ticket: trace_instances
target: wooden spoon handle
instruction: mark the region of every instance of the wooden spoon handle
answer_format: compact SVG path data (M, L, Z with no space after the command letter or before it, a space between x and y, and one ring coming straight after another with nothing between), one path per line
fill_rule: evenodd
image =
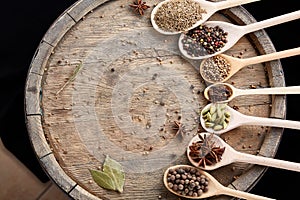
M254 164L271 167L283 169L300 172L300 163L298 163L282 160L272 158L268 157L258 156L250 154L245 153L237 152L237 156L235 158L235 162L241 162Z
M271 200L271 198L268 198L266 197L253 194L241 191L232 189L227 187L224 187L223 190L223 194L225 194L231 196L240 198L250 200Z
M266 54L254 57L241 59L241 61L247 65L255 64L260 63L261 63L274 60L288 57L298 55L300 55L300 47L296 48L281 51L268 54Z
M263 94L275 94L279 95L292 94L300 94L300 86L291 86L287 87L277 87L265 88L251 89L247 89L243 90L239 89L236 90L235 93L236 96L242 95L246 95Z
M243 122L241 122L242 124L247 125L255 125L266 126L277 127L295 129L300 130L300 122L298 121L288 120L282 119L270 118L251 116L244 116L243 118Z
M215 5L216 10L221 10L225 9L230 8L244 4L250 3L252 2L259 1L261 0L232 0L228 1L220 1L212 3Z
M298 11L296 11L286 14L275 17L269 19L254 23L246 25L244 27L245 34L248 33L253 32L258 30L276 25L294 20L300 18L300 10Z

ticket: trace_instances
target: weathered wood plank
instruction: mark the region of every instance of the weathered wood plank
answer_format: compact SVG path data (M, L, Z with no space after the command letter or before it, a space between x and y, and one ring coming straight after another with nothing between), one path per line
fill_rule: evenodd
M49 58L49 57L53 51L54 47L49 44L45 42L41 41L37 49L30 65L29 73L37 74L42 76L44 72L45 68L46 65ZM29 75L28 77L30 77Z
M53 154L48 154L48 155L41 158L40 161L42 165L51 179L63 190L67 193L71 191L76 185L76 184L64 171L56 160L56 159Z
M99 200L99 198L95 196L88 192L87 191L87 190L77 185L70 193L69 191L69 194L73 199L78 200L86 199L93 200Z
M42 76L37 74L32 74L30 72L26 81L25 90L25 111L26 115L34 115L38 114L41 115L41 107L40 103L41 93L40 95L41 89L41 84Z
M26 123L30 139L34 149L38 158L41 158L51 153L52 152L46 140L43 129L42 125L41 116L33 115L25 117L27 119Z

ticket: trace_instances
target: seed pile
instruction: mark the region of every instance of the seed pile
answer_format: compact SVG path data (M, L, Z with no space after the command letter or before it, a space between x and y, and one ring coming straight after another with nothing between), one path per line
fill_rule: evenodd
M230 120L230 112L226 110L226 104L213 104L205 110L202 111L202 116L200 116L204 119L205 123L205 127L210 128L211 128L216 131L218 131L226 128Z
M227 85L223 84L216 84L212 86L211 86L208 91L208 95L209 99L212 103L222 102L227 100L231 97L233 92L231 88Z
M206 13L207 12L203 9L202 9L200 4L192 0L173 0L163 4L157 11L155 14L154 19L158 27L165 31L174 32L181 31L185 31L192 26L198 21L202 19L202 13Z
M227 78L230 73L231 67L230 63L223 57L221 56L214 56L204 60L202 64L201 74L204 79L210 82L220 82Z
M171 169L168 171L167 178L167 187L168 187L176 193L180 195L187 196L198 197L202 195L203 193L208 191L208 187L209 181L205 175L201 174L202 173L198 170L194 168L186 167L180 167L176 169Z
M221 27L217 26L213 27L209 27L205 25L201 25L196 28L190 30L186 33L181 41L182 42L183 48L187 53L189 55L193 57L205 56L205 55L209 54L213 54L219 51L224 47L227 42L227 37L228 33L224 31Z

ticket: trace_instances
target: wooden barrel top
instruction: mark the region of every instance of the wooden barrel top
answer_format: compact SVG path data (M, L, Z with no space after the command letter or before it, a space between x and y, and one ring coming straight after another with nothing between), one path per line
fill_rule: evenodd
M44 36L33 58L26 83L25 99L26 122L33 147L42 166L57 185L74 199L179 199L165 189L162 180L163 172L167 167L178 164L189 164L186 155L186 147L191 138L199 131L204 131L198 122L199 112L207 103L202 94L206 85L199 73L199 61L191 61L182 57L178 49L178 35L172 36L162 35L154 30L150 22L150 12L158 0L146 1L152 7L146 11L144 16L137 15L129 6L130 2L122 0L111 1L99 0L82 0L77 2L63 13L53 24ZM238 151L270 157L274 157L280 141L283 129L248 125L240 127L221 136ZM244 68L227 81L239 88L270 87L284 86L285 82L280 61L275 61L252 65ZM248 115L264 117L285 118L286 108L286 98L282 95L259 95L235 98L229 105ZM238 190L249 191L265 172L265 167L240 163L235 163L228 166L209 172L224 185ZM103 189L93 182L89 169L100 169L107 155L121 163L124 168L126 179L123 193ZM264 29L246 35L239 40L237 44L225 53L230 55L245 58L276 51ZM218 12L210 19L226 21L241 25L255 22L254 18L241 6ZM178 137L173 129L174 121L180 121L184 126L184 132ZM60 91L78 65L82 67L74 79ZM232 198L222 196L222 200Z

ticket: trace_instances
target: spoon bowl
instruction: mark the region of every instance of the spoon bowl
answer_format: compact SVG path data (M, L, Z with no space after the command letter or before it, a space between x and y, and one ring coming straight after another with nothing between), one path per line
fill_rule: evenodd
M243 59L234 57L224 54L220 54L203 60L200 65L200 73L202 77L205 81L209 83L224 82L231 78L235 74L244 67L247 66L268 61L284 58L297 55L300 55L300 47L286 50L262 55L249 58L245 58Z
M200 122L203 128L208 132L213 133L219 135L221 134L229 131L243 125L253 125L266 126L286 128L295 129L300 130L300 122L298 121L286 120L282 119L270 118L251 116L243 114L237 111L229 106L225 104L216 104L210 103L203 108L200 114ZM217 125L223 125L218 122L218 124L216 122L221 120L222 116L219 116L212 121L212 120L208 121L207 119L204 119L204 117L208 111L211 112L211 106L217 106L215 105L223 107L214 109L214 112L219 112L220 109L223 113L227 113L223 115L225 115L229 116L226 122L226 126L221 126L223 127L217 126L216 129L216 125ZM215 125L213 126L209 127L208 125Z
M246 95L259 95L276 94L280 95L291 94L300 94L300 86L278 87L265 88L251 89L240 89L236 88L232 85L227 83L214 83L205 88L204 92L204 96L205 98L213 103L227 103L239 96Z
M159 32L166 35L171 35L178 34L182 32L190 30L198 26L206 21L216 12L224 9L229 8L248 3L254 2L260 0L236 0L213 2L208 1L204 0L193 0L187 4L180 4L184 1L180 0L179 1L173 0L164 0L155 6L151 13L150 19L154 29ZM194 8L198 5L203 11L200 16L198 21L195 21L195 15L189 15L186 13L181 13L186 10L191 12L195 12ZM173 25L166 27L162 27L165 25L160 24L161 20L172 21ZM159 16L157 15L164 12L167 12L167 14L163 16ZM179 12L184 18L179 19L177 16ZM174 9L176 3L178 10ZM191 5L194 1L197 5ZM183 20L185 23L190 22L187 24L182 24ZM160 19L163 17L165 19ZM171 10L168 9L171 8Z
M198 135L192 138L187 149L187 154L188 158L192 165L193 165L198 168L205 170L214 170L221 167L228 165L235 162L239 162L255 164L265 166L278 168L283 169L300 172L300 163L298 163L282 160L266 157L254 155L237 151L227 143L220 137L212 133L202 132L204 133L200 133L201 137L204 138L210 138L208 139L210 143L214 143L213 147L218 147L225 148L225 149L219 161L211 165L205 165L205 167L201 166L198 166L198 163L193 160L190 156L190 150L189 146L190 146L195 142L201 141L199 136Z
M190 59L203 59L218 55L224 52L229 49L233 46L239 41L241 37L248 33L256 31L265 28L283 23L294 20L300 18L300 11L296 11L286 14L282 15L265 20L246 25L236 25L231 23L220 21L206 21L203 25L207 27L218 27L227 33L227 40L222 47L212 53L207 52L205 48L201 45L193 45L186 42L191 40L186 40L189 36L185 33L181 33L178 43L181 53L186 57ZM195 53L196 50L201 53L195 54ZM199 50L195 49L199 47ZM188 48L185 47L188 46Z
M244 199L269 200L271 199L269 198L253 194L246 192L241 191L232 189L224 186L217 181L213 176L206 172L198 168L188 165L176 165L168 168L165 172L163 178L163 182L166 188L172 193L176 195L184 198L195 199L201 199L215 196L220 195L227 195ZM207 181L207 191L203 192L200 196L192 196L180 194L169 187L168 180L169 176L168 175L170 171L173 171L178 169L182 169L186 170L187 168L190 172L191 169L194 170L202 175L204 175Z

